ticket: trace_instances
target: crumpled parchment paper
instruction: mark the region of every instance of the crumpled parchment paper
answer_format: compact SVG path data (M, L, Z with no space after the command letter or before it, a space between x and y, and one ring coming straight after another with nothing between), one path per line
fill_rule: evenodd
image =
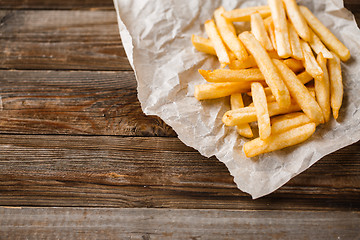
M206 36L203 25L206 20L213 18L213 11L220 6L224 6L226 10L243 7L267 5L267 0L210 0L114 0L114 4L117 11L121 39L129 60L135 72L138 85L138 96L143 112L148 115L157 115L173 128L182 142L196 149L203 155L209 157L214 155L227 166L239 189L250 194L254 199L269 194L288 182L291 178L304 171L324 156L360 140L360 70L360 33L353 16L349 11L344 9L343 0L325 0L321 1L305 0L298 0L299 4L306 5L351 51L352 59L342 65L345 91L343 104L338 121L333 120L325 125L319 126L315 134L303 144L260 156L255 159L246 158L242 151L242 146L246 140L238 135L234 128L225 127L221 120L224 113L230 108L228 98L199 102L193 97L195 85L207 82L198 73L198 69L215 69L220 67L216 58L196 51L191 43L191 35L196 34L202 36Z

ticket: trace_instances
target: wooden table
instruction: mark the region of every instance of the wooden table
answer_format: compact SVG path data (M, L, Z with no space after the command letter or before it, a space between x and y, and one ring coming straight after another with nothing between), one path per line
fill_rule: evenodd
M81 0L0 0L0 94L2 98L0 106L0 206L0 239L245 239L360 239L360 142L328 156L272 194L254 201L246 194L237 189L225 166L215 158L208 159L181 143L171 128L158 118L144 115L137 100L136 81L121 44L112 0ZM360 2L356 0L346 0L346 6L360 19Z

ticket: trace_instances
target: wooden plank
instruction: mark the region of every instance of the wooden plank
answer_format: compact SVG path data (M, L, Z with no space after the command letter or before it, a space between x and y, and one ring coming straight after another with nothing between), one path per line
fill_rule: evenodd
M16 209L0 208L0 239L7 239L34 239L170 239L294 239L358 239L359 235L360 212L352 212L272 211L236 211L202 210L149 209L104 209L62 208L22 208Z
M283 187L271 195L254 201L246 194L237 189L225 166L214 158L207 159L191 148L187 147L176 138L117 137L12 135L0 135L0 206L50 206L95 207L119 207L140 208L144 207L169 208L269 210L360 210L360 143L355 144L326 157L302 174L296 177Z
M0 38L0 47L4 53L0 55L0 69L52 69L59 70L63 69L68 70L131 70L124 50L122 46L118 28L116 15L115 11L0 11L0 21L1 25Z
M135 76L133 72L117 72L107 71L103 72L93 71L88 72L78 71L10 71L2 70L0 74L0 82L1 86L0 93L2 100L0 115L0 133L52 134L70 134L148 136L176 136L172 129L157 117L144 115L137 97Z
M63 1L49 0L0 0L0 9L36 9L40 10L47 9L67 10L76 9L87 9L96 10L101 9L99 10L109 9L113 10L114 8L112 0L67 0Z
M346 8L354 13L359 13L360 11L360 2L357 0L344 0L344 5Z

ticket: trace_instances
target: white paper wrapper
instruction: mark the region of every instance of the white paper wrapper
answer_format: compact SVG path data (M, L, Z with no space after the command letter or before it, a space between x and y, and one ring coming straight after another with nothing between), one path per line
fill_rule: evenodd
M131 65L135 72L138 84L138 96L143 112L148 115L157 115L173 128L182 142L198 150L202 155L209 157L214 155L227 166L239 189L250 194L254 198L258 198L274 191L283 185L293 177L302 172L324 156L360 140L360 84L360 65L359 61L360 51L360 32L351 13L344 8L342 0L325 0L321 1L305 0L297 0L301 4L306 5L349 48L352 54L352 59L343 65L343 71L345 95L343 105L338 122L334 120L325 125L319 126L314 136L303 144L283 150L263 155L255 159L246 158L241 149L245 140L238 136L234 128L225 127L220 119L229 108L229 98L199 102L194 97L194 86L205 82L198 72L198 68L207 69L215 69L220 67L216 58L196 51L191 44L191 34L205 36L203 24L207 19L211 19L214 10L220 6L224 6L226 10L243 7L266 5L266 0L251 1L241 0L185 0L181 1L171 0L114 0L117 12L121 38Z

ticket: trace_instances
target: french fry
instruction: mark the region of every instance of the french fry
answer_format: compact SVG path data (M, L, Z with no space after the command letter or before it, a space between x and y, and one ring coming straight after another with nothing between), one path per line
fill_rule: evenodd
M267 17L263 19L265 27L266 27L267 30L272 22L273 23L272 17L270 16L268 17Z
M307 72L305 71L297 75L297 77L304 85L313 80L314 78Z
M266 82L271 89L272 92L280 106L284 108L288 107L291 103L290 96L289 92L284 83L276 68L272 62L267 52L250 32L244 32L239 35L240 40L242 41L247 49L253 56L258 65L260 70L264 76Z
M215 99L228 96L235 93L244 93L250 90L251 88L251 83L247 82L248 83L223 83L207 84L203 84L195 86L195 91L194 95L197 100L202 100Z
M267 102L268 104L271 103L276 102L276 100L274 96L272 95L271 91L265 91L269 89L268 88L264 88L265 93ZM307 88L312 97L315 99L315 88L309 87ZM254 106L254 103L251 103L247 106L251 107ZM252 95L250 92L250 96Z
M260 43L267 51L271 51L274 50L270 39L268 35L265 27L264 22L260 14L259 13L255 13L251 15L251 31L255 37Z
M269 26L268 31L270 38L270 39L275 50L277 51L277 46L275 33L275 29L273 21L272 20Z
M310 30L308 25L305 19L300 11L299 7L295 0L283 0L287 14L288 17L294 26L295 29L299 36L306 41L309 42L311 38L310 34Z
M221 36L223 40L227 46L235 55L237 59L241 60L245 60L248 56L248 54L245 48L241 42L237 37L235 28L232 23L232 22L229 21L224 17L222 15L225 11L226 10L222 7L219 8L214 11L214 16L217 27Z
M265 80L263 75L259 69L255 68L253 69L242 69L238 70L224 69L217 69L213 71L199 69L199 73L209 82L219 83L220 82L241 82L248 81L246 82L259 81L263 81Z
M276 102L276 100L274 96L270 93L269 95L266 95L266 93L265 93L266 97L267 104L271 103ZM252 103L251 103L247 106L252 107L254 106L254 105L253 101ZM265 89L264 87L264 93L265 91Z
M304 70L304 66L302 62L303 61L300 61L295 59L289 58L291 59L287 59L283 61L293 72L298 73Z
M247 21L247 22L251 21L251 15L257 12L261 15L262 18L265 18L271 15L270 8L267 6L259 6L255 7L245 8L231 10L231 11L224 12L222 15L227 19L233 22L238 22Z
M335 54L333 53L334 58L328 60L328 66L330 83L331 97L331 106L333 113L334 118L337 119L342 104L343 94L343 86L341 69L341 65L339 57Z
M209 54L214 55L216 56L216 52L211 41L211 40L196 35L192 35L192 43L196 50L200 51L201 52Z
M253 122L257 121L257 119L256 110L254 106L249 106L244 108L235 110L231 110L225 113L222 119L223 123L227 126L235 126L241 124ZM284 114L301 111L301 109L298 104L294 101L292 101L290 106L287 108L280 108L277 102L273 102L268 104L268 112L270 117L276 116L279 115Z
M290 70L285 64L278 60L274 59L273 61L275 65L278 69L282 76L284 81L287 86L289 90L291 95L295 100L304 112L310 119L316 123L323 123L324 119L322 111L319 105L311 95L307 89L300 81L295 74L295 73Z
M278 60L283 59L278 55L277 51L273 50L275 51L269 51L267 52L270 58L275 59L280 59Z
M264 88L265 94L267 96L273 96L273 95L270 88L269 87L265 87L267 88ZM249 96L252 96L252 92L247 92L248 97ZM276 100L275 101L276 103Z
M317 62L308 43L302 40L300 40L301 46L303 51L304 59L304 64L306 71L310 74L315 78L315 77L323 75L323 72L321 68Z
M235 93L237 94L232 94L230 98L231 105L231 109L233 110L243 108L244 106L242 95L241 93ZM247 138L251 138L253 137L253 133L251 128L248 123L236 126L237 132L240 133L238 134Z
M237 60L231 61L230 65L229 63L229 68L234 70L252 68L256 68L258 67L256 62L253 56L252 55L248 55L250 56L244 61ZM290 58L291 59L288 59L284 60L284 63L289 66L290 69L297 73L303 70L304 70L304 66L302 62L298 60ZM276 51L271 51L269 52L268 53L270 58L278 59L282 59L277 55Z
M272 134L278 134L289 130L312 122L307 116L307 115L301 112L295 112L297 113L292 113L279 116L272 118L271 121L272 129L271 127Z
M300 10L309 25L321 40L328 48L339 56L341 60L345 62L350 59L351 55L349 50L331 31L305 6L300 6Z
M268 139L263 140L259 138L257 138L244 144L243 150L247 157L254 157L261 154L270 152L292 146L303 142L309 138L315 131L316 127L316 123L309 123L302 126L295 128L289 130L282 133L278 134L271 135Z
M310 74L305 71L297 75L297 77L300 81L301 82L305 85L306 84L312 80L314 79ZM272 95L271 89L268 87L264 89L265 91L266 96ZM252 93L250 92L248 92L247 95L252 96Z
M289 29L290 43L292 52L292 56L296 59L301 60L305 59L304 58L301 46L299 37L294 27L290 22L289 25Z
M222 68L226 67L230 62L230 58L227 50L217 29L215 24L213 20L209 20L205 22L205 30L210 39L213 44L215 50L219 60Z
M275 35L275 29L272 17L270 16L264 20L264 23L269 36L270 40L275 51L277 52L276 40Z
M287 21L284 6L282 0L268 0L268 2L271 12L271 16L272 16L275 28L275 34L277 46L277 51L279 56L283 58L287 58L291 56L292 54L289 38L289 34Z
M315 78L315 86L316 98L318 103L322 110L324 116L325 122L328 122L330 118L331 113L330 102L330 87L329 76L327 68L327 60L323 57L322 53L319 53L317 57L317 61L322 69L324 74L321 76Z
M317 54L322 53L323 57L327 59L332 59L333 57L331 53L324 45L321 41L319 37L311 30L310 31L311 35L311 39L309 42L309 43L311 47L314 51Z
M241 69L245 69L255 67L257 67L257 64L253 56L251 55L250 55L244 60L237 60L231 61L230 65L229 63L229 68L234 70Z
M260 139L267 139L271 134L271 130L270 119L268 110L267 101L263 86L259 83L252 83L251 85L251 89L253 96L252 96L254 104L256 111L257 118L259 130Z

